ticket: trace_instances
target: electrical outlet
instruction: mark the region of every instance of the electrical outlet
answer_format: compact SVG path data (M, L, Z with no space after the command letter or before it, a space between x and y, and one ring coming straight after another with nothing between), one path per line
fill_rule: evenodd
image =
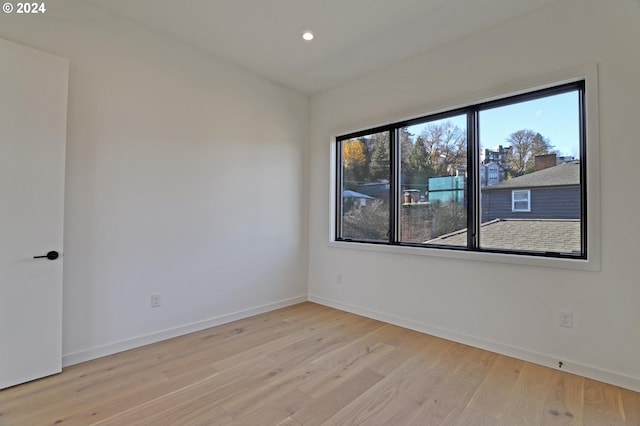
M572 328L573 326L573 313L571 312L560 312L559 315L559 326L561 327L568 328Z
M150 305L152 308L156 308L161 306L161 298L159 293L152 293L150 297Z

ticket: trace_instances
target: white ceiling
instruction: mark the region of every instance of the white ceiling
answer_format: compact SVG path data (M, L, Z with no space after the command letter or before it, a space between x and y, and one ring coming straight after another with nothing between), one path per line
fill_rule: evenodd
M345 82L383 67L521 15L558 0L91 0L95 3L138 24L211 53L241 67L304 93L311 94ZM302 31L312 29L317 37L311 42L304 42L301 38Z

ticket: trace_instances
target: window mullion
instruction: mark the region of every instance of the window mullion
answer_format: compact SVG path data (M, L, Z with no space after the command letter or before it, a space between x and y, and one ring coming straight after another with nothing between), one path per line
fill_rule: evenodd
M581 189L580 193L581 205L580 211L581 219L581 227L580 231L581 239L581 250L582 254L586 259L587 253L587 222L588 218L587 213L587 179L586 166L587 162L586 129L586 124L585 120L586 116L585 109L585 85L584 81L579 84L578 91L579 136L580 144L580 175Z
M389 214L389 244L395 244L399 239L399 220L400 216L399 211L399 188L400 182L399 175L400 171L399 162L399 144L395 142L398 140L397 135L397 128L389 128L390 160L390 173Z
M343 145L344 141L340 140L336 144L336 177L335 188L336 192L335 197L335 239L338 240L343 238L342 226L343 204L343 170L342 166L343 158Z
M468 161L467 172L467 239L467 247L473 250L479 247L480 207L480 185L479 164L480 160L479 155L479 142L478 138L479 132L479 114L477 108L472 108L467 113L467 157Z

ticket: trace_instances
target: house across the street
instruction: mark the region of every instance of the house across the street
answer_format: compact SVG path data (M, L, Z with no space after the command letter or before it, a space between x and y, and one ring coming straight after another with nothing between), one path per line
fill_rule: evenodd
M580 177L580 161L576 160L504 181L500 183L482 188L481 192L482 202L482 223L497 219L579 219L581 214Z

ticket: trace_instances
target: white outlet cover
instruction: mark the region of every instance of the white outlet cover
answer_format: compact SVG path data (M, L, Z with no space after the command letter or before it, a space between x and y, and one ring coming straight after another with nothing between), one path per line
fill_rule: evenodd
M159 307L160 307L161 303L161 301L160 294L151 294L150 302L152 308Z
M571 312L560 312L559 317L559 325L560 327L571 328L573 327L573 313Z

